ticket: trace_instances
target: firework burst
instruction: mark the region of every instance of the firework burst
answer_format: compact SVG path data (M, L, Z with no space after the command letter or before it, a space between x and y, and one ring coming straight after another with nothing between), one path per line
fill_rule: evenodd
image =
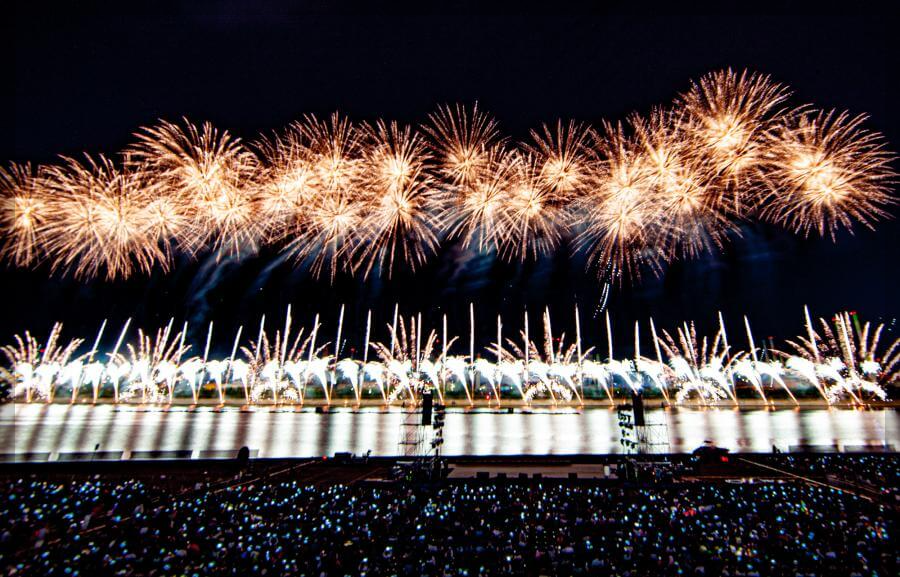
M226 131L219 131L208 123L197 126L185 120L184 126L164 121L156 126L142 129L137 135L138 143L126 152L128 160L151 173L154 184L164 190L170 201L170 211L196 217L192 226L183 228L174 220L167 221L167 226L173 227L182 248L192 252L208 246L215 251L223 250L232 254L239 254L255 247L259 232L258 223L254 218L253 190L259 162L257 157L244 147L239 139L234 138Z
M496 121L479 110L477 104L469 110L460 105L442 107L429 116L430 123L423 128L430 137L428 142L438 163L438 170L455 185L466 186L476 179L484 177L483 172L490 169L492 165L489 151L505 141L500 135Z
M737 228L727 219L728 203L724 201L721 187L715 178L712 163L702 155L694 154L683 130L684 123L671 112L663 109L654 109L647 120L635 114L631 119L637 145L650 172L650 184L656 209L651 242L669 259L681 256L694 257L706 250L722 247L726 233Z
M481 251L499 249L506 241L508 233L510 198L521 159L515 152L498 145L486 151L484 161L487 167L460 187L459 197L456 204L448 205L443 216L449 224L449 236L461 238L464 249L474 247Z
M554 129L545 124L540 131L531 130L532 144L525 144L525 148L537 160L538 175L544 186L548 187L564 201L569 196L582 191L591 184L592 168L595 161L590 144L594 137L593 129L584 124L573 121L566 123L559 121Z
M622 125L607 125L604 137L597 140L596 145L600 155L604 160L597 168L594 185L588 194L580 199L583 230L578 243L587 247L590 262L599 268L608 267L613 276L620 278L623 272L639 273L639 265L646 263L659 267L660 251L651 243L658 225L658 210L653 187L654 173L646 157L631 138L626 135Z
M774 221L780 223L805 236L814 231L822 236L829 235L833 238L841 226L851 231L855 222L872 229L874 222L887 216L886 207L895 202L891 187L896 176L890 165L893 155L886 151L882 136L861 128L865 115L852 117L847 113L823 112L806 112L791 122L778 127L774 132L768 154L769 170L768 176L771 192L764 214Z
M646 116L633 115L624 123L604 123L600 131L577 121L560 122L533 130L525 143L503 138L495 121L477 107L443 106L417 128L381 120L356 125L337 113L323 119L311 115L250 146L209 124L164 122L141 130L117 163L104 157L62 160L54 166L36 168L14 164L0 173L0 257L17 266L40 266L81 278L123 278L158 267L169 269L176 255L212 251L216 257L249 255L262 245L280 250L309 267L314 276L393 274L399 266L415 271L447 241L513 261L538 258L571 245L584 250L591 268L621 281L647 268L659 273L671 261L722 248L744 218L755 215L804 235L834 236L838 228L872 227L895 201L893 160L880 135L862 128L864 117L787 106L788 89L763 75L727 70L705 75L669 107L656 107Z
M294 122L284 132L269 139L262 139L257 145L261 152L263 170L266 176L259 184L257 191L257 209L265 228L264 236L268 242L272 243L296 236L301 231L308 212L306 207L316 195L318 188L314 170L314 154L310 147L303 125Z
M39 233L47 218L47 198L45 190L40 183L39 169L33 169L31 165L11 164L8 170L0 167L0 226L5 233L0 251L0 255L17 266L29 266L35 264L42 255L42 239Z
M412 270L424 263L428 256L434 252L437 244L436 232L440 224L437 211L443 202L443 192L436 188L437 184L429 172L426 165L430 158L425 151L425 145L421 137L410 128L380 121L373 126L367 127L369 144L366 157L366 181L363 185L364 202L368 215L362 226L362 240L357 259L365 278L376 268L391 274L396 260L400 260Z
M437 335L435 331L429 331L423 344L421 321L413 316L407 321L400 316L396 324L388 324L390 339L388 344L377 342L370 344L382 362L386 364L393 362L408 363L414 367L423 360L430 360L437 340Z
M350 262L361 234L365 205L361 202L362 196L360 186L364 164L361 156L362 136L361 131L352 125L349 120L335 113L326 121L309 115L300 129L308 142L312 175L316 186L310 200L307 214L298 235L289 245L289 249L298 261L310 260L312 273L316 276L327 270L332 280L338 270L351 270Z
M692 85L690 90L681 96L676 103L676 108L687 111L680 119L685 135L693 141L691 145L712 164L721 178L721 186L732 210L737 214L742 214L753 207L754 193L760 184L761 170L765 156L768 129L790 114L783 107L790 93L786 87L773 82L768 76L746 71L737 73L729 69L708 74Z
M556 178L548 179L544 168L547 163L530 156L523 156L515 165L516 173L509 184L507 196L503 209L503 216L505 232L501 237L500 253L510 260L523 260L551 253L557 248L567 227L566 221L567 209L565 190L570 190L567 185L563 185Z
M153 212L149 208L150 189L146 184L146 175L141 171L118 167L106 157L88 158L83 162L68 158L63 165L48 168L48 185L50 209L56 216L40 229L47 238L45 247L54 269L71 270L76 278L88 278L103 274L109 279L128 277L135 268L148 272L156 262L163 261L163 254L155 240Z

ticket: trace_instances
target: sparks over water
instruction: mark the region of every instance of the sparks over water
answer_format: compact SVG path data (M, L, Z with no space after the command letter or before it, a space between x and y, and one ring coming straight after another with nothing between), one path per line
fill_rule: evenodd
M807 309L802 335L785 343L790 351L759 352L747 317L744 321L748 351L732 350L721 314L715 336L701 336L693 323L658 332L652 317L648 323L654 357L642 356L640 323L634 322L634 358L614 359L612 326L606 316L606 359L582 343L579 310L575 308L575 342L554 336L549 308L542 313L543 341L532 341L526 310L521 331L514 338L502 317L497 316L496 339L480 353L476 347L475 308L471 306L468 355L453 350L458 338L448 334L446 315L439 328L424 328L421 313L405 316L396 312L386 326L388 341L372 340L372 313L367 314L362 359L343 356L344 307L335 317L336 341L322 343L320 316L316 315L311 328L296 327L289 306L281 329L271 335L262 316L256 339L241 346L242 327L238 329L228 358L208 358L214 324L208 326L201 356L192 354L193 346L186 342L187 323L176 333L174 318L154 333L136 330L136 342L127 342L130 320L125 322L108 354L99 347L107 323L104 319L90 349L79 355L84 339L62 340L62 324L56 323L44 341L27 332L2 350L9 364L0 373L17 398L26 402L58 400L58 391L67 390L73 403L83 387L91 391L95 403L102 397L117 402L166 404L181 396L197 403L205 391L221 405L230 399L253 404L301 404L311 398L329 404L339 401L395 403L419 402L424 391L432 390L439 402L454 400L472 405L479 398L492 405L544 402L581 405L588 399L627 400L632 392L658 396L670 404L739 405L741 396L771 404L778 393L797 406L801 394L829 405L844 402L860 405L886 400L886 385L900 381L900 338L884 348L881 342L883 325L861 324L851 313L838 313L831 323L820 318L821 333L815 331Z

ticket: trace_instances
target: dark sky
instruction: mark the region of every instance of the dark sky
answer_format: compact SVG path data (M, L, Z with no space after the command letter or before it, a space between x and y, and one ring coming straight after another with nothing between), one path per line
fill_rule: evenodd
M887 15L849 16L799 8L793 14L733 15L548 14L532 12L477 14L330 13L321 9L282 14L268 6L238 13L237 2L220 8L203 2L188 9L171 2L153 12L73 14L33 8L10 21L13 59L4 59L7 97L14 101L2 110L3 140L0 161L52 162L57 154L114 153L130 141L131 132L160 118L208 120L247 139L281 127L309 112L324 114L338 110L360 120L385 118L417 123L440 102L476 102L496 115L507 134L524 137L530 128L554 119L611 120L667 102L703 73L729 66L765 72L794 89L794 102L870 113L868 127L885 133L894 150L899 150L896 18ZM600 318L593 318L603 288L579 260L564 253L527 265L502 265L489 256L464 259L448 248L421 273L361 282L343 277L334 287L288 265L270 266L278 256L270 253L236 264L182 261L173 275L158 273L116 283L48 279L48 270L1 269L7 307L0 323L0 341L27 328L43 335L53 320L65 320L68 334L92 333L105 316L116 324L133 315L136 324L153 329L171 316L192 321L192 336L200 346L207 321L215 318L223 350L238 323L257 324L260 313L268 313L272 330L280 325L285 305L292 302L298 322L309 324L317 310L329 317L325 329L331 333L340 303L348 304L347 335L357 335L371 306L381 327L397 301L405 313L420 310L435 327L446 310L457 333L465 330L468 302L475 301L486 344L499 311L517 328L526 304L536 325L540 308L550 305L556 331L572 330L572 305L580 302L585 337L601 344ZM733 333L740 329L741 315L749 314L758 336L791 336L801 329L803 303L822 315L853 308L869 319L892 319L900 314L896 296L900 225L894 220L837 240L799 239L774 227L751 224L721 253L670 266L663 276L612 289L608 304L625 351L631 349L631 323L653 316L663 328L689 318L708 328L721 309Z

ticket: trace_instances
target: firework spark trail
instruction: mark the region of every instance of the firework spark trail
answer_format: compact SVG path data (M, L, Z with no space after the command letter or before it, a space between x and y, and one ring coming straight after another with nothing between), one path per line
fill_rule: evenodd
M778 355L785 358L796 367L803 369L804 377L817 387L826 399L833 400L843 392L855 398L864 392L884 399L883 385L900 381L900 337L882 349L881 340L884 324L873 325L869 322L864 323L860 329L854 329L853 317L854 313L844 312L836 314L831 322L823 318L818 319L821 333L816 330L811 320L808 309L805 309L806 333L786 342L792 352L776 351ZM832 385L824 388L820 382L820 377L832 381Z
M27 332L1 349L9 362L0 372L15 398L52 402L57 388L70 386L72 402L81 383L91 385L96 403L104 386L111 388L113 402L172 403L178 388L187 389L196 404L205 385L215 389L220 405L234 392L248 403L303 403L310 390L319 390L326 404L340 398L338 384L349 381L356 403L362 402L365 382L376 384L383 402L418 402L426 389L436 389L439 400L458 393L472 404L477 395L489 394L492 402L544 400L583 403L588 382L615 403L615 391L657 390L667 402L713 404L729 401L738 405L738 383L748 383L753 395L771 405L774 391L781 390L795 403L808 382L828 405L844 401L863 406L872 401L886 399L888 387L900 383L900 338L883 347L884 326L858 322L852 313L840 313L830 322L820 318L821 334L815 331L808 319L802 335L786 342L795 353L775 352L776 358L767 358L758 351L745 317L749 351L731 351L721 313L718 317L718 331L710 338L699 334L694 324L686 322L672 332L658 331L652 318L648 324L656 359L641 356L641 325L634 323L634 357L622 360L613 358L611 324L606 322L609 358L597 360L593 347L582 348L577 306L575 343L566 343L565 332L555 338L548 308L542 312L543 342L531 342L527 314L517 342L504 334L503 318L497 317L496 340L488 346L486 357L475 357L475 331L471 332L468 356L452 355L456 337L448 335L444 316L439 349L437 331L424 328L421 314L397 317L387 325L390 342L371 342L371 315L367 315L364 349L372 348L378 359L340 357L345 332L343 311L337 314L335 345L316 342L321 326L317 314L311 330L295 326L289 306L282 329L270 337L262 318L257 339L240 348L244 359L235 359L243 329L238 330L228 358L209 359L212 324L208 327L202 356L185 356L192 346L185 342L186 322L181 332L173 333L174 317L154 335L138 329L136 343L123 343L130 323L125 323L110 354L98 355L105 321L89 349L76 356L84 339L61 340L62 324L55 324L44 342ZM474 306L469 320L474 328Z
M31 402L35 393L48 402L52 401L57 373L68 363L82 343L84 339L73 339L64 344L59 340L63 328L61 323L55 323L52 328L46 341L43 345L26 330L24 337L15 335L16 344L0 348L12 366L11 372L4 369L2 376L12 381L14 395L18 386L23 390L27 401ZM79 356L72 362L80 362Z
M338 114L322 119L309 115L278 133L247 144L210 124L161 122L139 130L118 161L102 157L64 158L54 166L11 165L0 173L0 257L16 266L34 267L46 263L50 271L85 279L99 277L114 279L171 267L176 254L239 257L270 246L307 265L315 276L392 274L399 266L417 270L448 241L472 251L495 252L508 262L535 259L570 245L587 253L588 265L600 275L620 280L645 268L659 272L670 261L720 249L745 218L756 217L801 234L835 237L838 230L868 227L889 215L896 175L882 135L863 128L864 116L789 105L789 89L760 74L727 70L706 74L667 106L653 108L647 116L631 115L626 122L603 122L599 129L574 121L543 125L521 143L503 137L496 121L477 107L443 106L417 128L383 120L357 124Z

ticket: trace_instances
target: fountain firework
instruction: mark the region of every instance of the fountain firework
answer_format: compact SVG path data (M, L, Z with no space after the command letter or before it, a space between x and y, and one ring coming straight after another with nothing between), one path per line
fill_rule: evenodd
M10 365L1 372L17 400L53 402L58 388L70 387L70 402L75 402L82 387L89 387L94 403L109 395L112 401L166 404L187 395L193 404L200 402L207 390L221 405L236 397L249 404L302 404L312 399L327 404L338 402L418 403L424 390L434 390L440 402L460 402L471 405L481 398L495 405L542 403L583 405L587 400L628 400L632 392L659 396L664 403L739 404L743 391L769 405L779 390L795 405L807 390L829 405L845 401L857 404L887 400L887 387L900 381L900 338L882 350L883 325L860 324L853 313L838 313L831 324L820 318L821 334L815 331L807 309L805 335L785 343L796 352L759 356L748 318L744 318L749 351L732 350L721 313L717 332L711 338L699 335L693 322L658 332L655 321L648 319L654 357L642 356L640 323L634 325L634 356L628 359L615 359L611 322L606 314L607 358L600 358L581 342L581 320L575 307L575 340L567 342L565 332L555 339L549 310L542 311L543 340L533 342L527 312L517 340L504 336L505 324L498 315L496 340L485 349L486 356L476 355L475 310L470 306L469 355L452 354L458 337L448 334L446 315L442 318L441 333L424 327L421 313L403 317L396 306L386 342L372 340L372 313L367 314L362 360L343 355L344 307L337 316L335 342L320 342L321 325L317 314L310 330L295 327L289 306L282 327L270 337L262 317L256 339L241 347L239 327L228 358L209 358L214 323L208 325L202 356L190 355L192 346L186 342L187 322L179 332L173 332L174 318L153 335L138 329L136 343L125 342L131 319L125 322L110 353L100 353L105 320L87 352L77 355L84 339L61 340L62 323L55 324L43 344L29 332L2 349ZM377 360L369 359L370 348Z

